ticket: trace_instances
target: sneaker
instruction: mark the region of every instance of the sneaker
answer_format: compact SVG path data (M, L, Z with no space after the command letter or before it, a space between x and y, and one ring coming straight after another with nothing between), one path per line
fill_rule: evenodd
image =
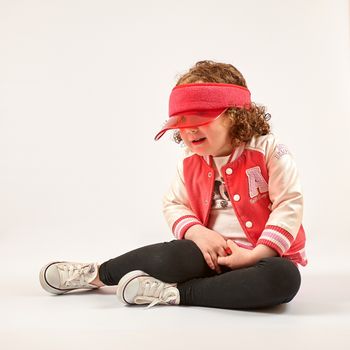
M73 262L51 262L41 269L39 277L41 285L46 291L55 294L63 294L76 289L91 289L98 288L98 287L89 283L96 278L98 271L98 267L97 263L90 263L86 264Z
M149 304L148 308L149 308L157 304L178 305L180 301L180 295L175 283L173 284L168 284L157 279L140 270L136 270L128 273L122 277L118 284L117 292L117 296L122 303L129 304Z

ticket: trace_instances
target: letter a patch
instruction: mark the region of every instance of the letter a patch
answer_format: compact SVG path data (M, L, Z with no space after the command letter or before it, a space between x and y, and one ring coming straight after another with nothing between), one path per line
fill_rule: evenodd
M246 173L248 177L249 192L250 198L254 198L254 197L258 196L260 190L260 193L264 193L268 192L268 185L266 181L262 175L261 170L259 166L255 166L257 167L250 168L246 170Z

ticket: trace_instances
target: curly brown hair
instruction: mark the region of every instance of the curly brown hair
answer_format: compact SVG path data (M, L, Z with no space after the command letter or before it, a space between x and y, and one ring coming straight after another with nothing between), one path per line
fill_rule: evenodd
M270 126L268 122L271 118L270 114L266 113L266 108L263 106L259 106L252 102L247 108L230 108L226 111L225 116L229 124L230 129L231 143L233 147L237 147L241 143L249 141L254 136L265 135L270 132ZM221 63L208 60L198 62L179 78L176 85L195 83L222 83L239 85L247 88L246 82L243 76L235 67L230 64ZM173 139L178 143L183 141L178 130L173 134Z

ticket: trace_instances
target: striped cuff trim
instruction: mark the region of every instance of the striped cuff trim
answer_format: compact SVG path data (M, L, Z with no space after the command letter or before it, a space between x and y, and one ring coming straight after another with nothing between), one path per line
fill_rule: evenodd
M290 242L293 242L294 240L294 238L292 234L290 234L290 232L284 229L279 226L269 225L268 224L265 228L265 230L271 230L275 232L279 233L286 237Z
M174 236L178 239L183 239L183 237L188 229L192 226L198 224L203 224L194 216L184 216L180 218L173 224L173 232Z
M279 251L283 253L287 251L290 247L293 240L293 236L287 231L286 231L279 227L275 226L267 226L263 232L259 239L259 243L261 241L269 241L278 248Z

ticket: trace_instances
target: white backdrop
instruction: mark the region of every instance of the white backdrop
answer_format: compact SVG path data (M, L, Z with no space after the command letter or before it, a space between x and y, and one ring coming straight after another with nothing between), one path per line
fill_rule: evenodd
M224 0L132 1L84 0L39 1L0 0L0 240L1 258L5 264L16 262L18 276L31 272L36 284L38 268L49 260L59 258L99 262L141 245L172 239L172 235L161 214L161 197L170 184L181 149L167 137L157 143L152 139L167 116L168 95L178 76L199 60L210 59L233 63L245 76L254 101L268 106L273 130L294 154L299 167L305 193L304 225L307 233L307 250L310 261L309 270L348 269L350 264L345 257L349 240L349 136L349 9L347 0L266 0ZM13 268L3 273L13 274Z

